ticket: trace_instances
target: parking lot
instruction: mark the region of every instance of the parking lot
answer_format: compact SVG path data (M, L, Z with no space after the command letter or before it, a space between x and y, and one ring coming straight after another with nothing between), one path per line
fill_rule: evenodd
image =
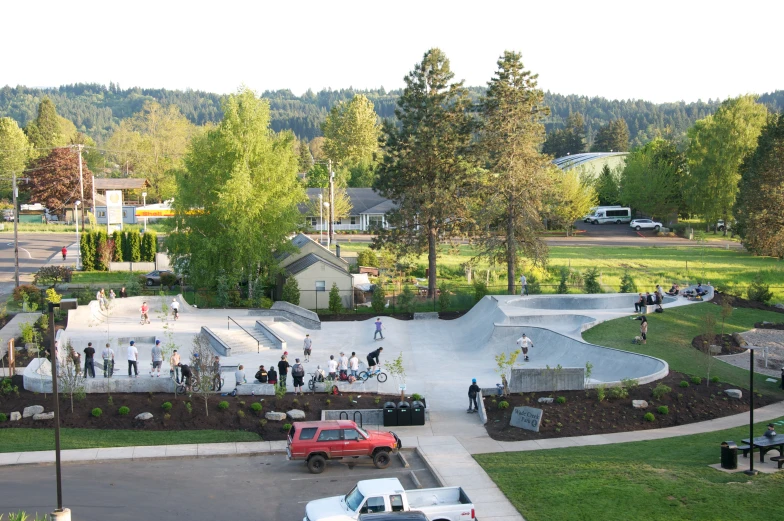
M424 488L439 486L419 456L410 451L404 451L411 468L405 469L397 456L393 457L390 467L384 470L376 469L369 458L329 462L326 470L320 475L309 474L303 462L289 462L281 455L146 461L125 461L63 465L63 505L72 510L72 519L81 521L134 520L155 519L301 521L308 501L347 493L358 480L388 477L397 477L406 489L416 488L410 476L412 470ZM56 507L55 470L53 465L6 467L0 475L0 514L21 510L30 514L51 512Z

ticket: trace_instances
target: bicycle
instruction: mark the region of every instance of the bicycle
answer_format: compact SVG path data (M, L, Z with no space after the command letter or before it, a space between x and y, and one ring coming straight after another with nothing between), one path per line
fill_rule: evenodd
M379 383L383 383L388 379L387 374L383 372L379 369L372 372L367 371L363 371L359 373L358 378L359 380L366 381L372 377L376 377Z
M149 318L148 317L146 313L142 313L141 316L140 323L141 325L150 324Z
M309 373L311 377L308 383L309 390L314 391L316 383L320 383L324 382L328 380L320 369L315 372Z
M174 320L177 321L179 316L179 313L177 308L173 308L173 312L172 310Z
M176 373L172 373L171 377L175 384L176 394L184 394L187 392L199 392L200 388L200 379L197 374L192 373L190 379L190 387L186 386L184 376L181 382L177 382L175 377Z

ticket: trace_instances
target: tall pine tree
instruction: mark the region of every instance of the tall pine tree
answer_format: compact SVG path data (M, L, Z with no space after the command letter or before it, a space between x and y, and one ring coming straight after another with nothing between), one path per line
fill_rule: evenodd
M608 124L600 128L594 140L591 150L593 152L625 152L629 150L629 130L625 120L620 118L608 122Z

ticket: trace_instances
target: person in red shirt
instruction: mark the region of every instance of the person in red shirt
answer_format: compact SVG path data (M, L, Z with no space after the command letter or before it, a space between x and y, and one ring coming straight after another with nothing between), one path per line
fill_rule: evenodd
M63 262L64 261L66 260L67 253L67 249L64 245L61 250Z
M146 323L150 323L148 317L149 306L147 304L145 300L142 305L140 309L141 315L141 322L142 324Z

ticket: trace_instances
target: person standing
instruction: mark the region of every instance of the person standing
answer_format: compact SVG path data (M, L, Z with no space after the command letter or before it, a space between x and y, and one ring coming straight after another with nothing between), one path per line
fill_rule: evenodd
M529 339L524 332L521 337L516 342L519 348L521 349L524 356L524 361L529 361L528 353L530 348L533 348L533 344L530 338Z
M102 352L103 366L103 370L104 378L111 378L113 373L114 365L114 352L111 348L109 343L106 343L106 345Z
M67 254L67 250L66 246L63 246L61 250L62 258L63 261L66 261Z
M281 359L278 363L279 382L279 386L284 389L286 388L286 382L288 371L290 365L287 359L285 353L281 358Z
M348 359L342 350L340 353L339 364L338 368L341 379L347 379L349 363Z
M135 377L138 378L138 350L135 346L135 341L131 340L127 350L128 368L128 376L131 377L132 373L132 368L135 375Z
M180 383L181 378L180 375L180 356L177 350L175 349L170 357L169 364L170 362L170 376L174 376L177 383Z
M127 291L125 287L123 286L121 289L119 294L120 298L127 298Z
M92 346L92 342L89 342L87 347L83 350L85 354L85 367L84 371L85 377L90 377L95 378L94 361L95 350Z
M521 290L521 296L526 295L527 297L528 293L527 284L527 280L524 274L521 274L520 278Z
M358 378L359 361L357 356L355 352L352 352L351 358L349 360L350 373L354 378Z
M377 350L373 351L367 355L368 370L368 374L372 374L374 369L376 365L380 365L380 361L379 359L380 355L383 350L383 347L379 347ZM377 370L380 371L380 369Z
M337 377L337 372L338 362L334 359L334 355L330 355L330 359L328 363L328 378L331 380L335 380Z
M221 371L220 356L216 355L213 362L213 391L221 391L223 382L221 376Z
M468 413L473 413L478 412L478 402L477 397L481 390L477 384L477 380L474 378L468 390L469 404Z
M300 358L296 358L295 363L292 367L292 372L294 391L295 394L303 395L303 391L302 389L304 381L305 371L303 366L300 362Z
M304 340L304 360L305 362L309 362L309 358L312 353L312 340L309 335L310 334L306 334L306 336Z
M376 319L375 326L374 340L376 340L379 335L381 339L384 339L382 329L383 331L383 325L381 320L380 317Z
M160 373L163 361L163 351L160 340L156 340L154 346L151 351L151 356L152 366L150 372L150 376L153 377L153 373L157 371L157 377L160 377Z
M640 335L642 344L647 344L647 340L648 324L647 318L643 315L640 327Z

